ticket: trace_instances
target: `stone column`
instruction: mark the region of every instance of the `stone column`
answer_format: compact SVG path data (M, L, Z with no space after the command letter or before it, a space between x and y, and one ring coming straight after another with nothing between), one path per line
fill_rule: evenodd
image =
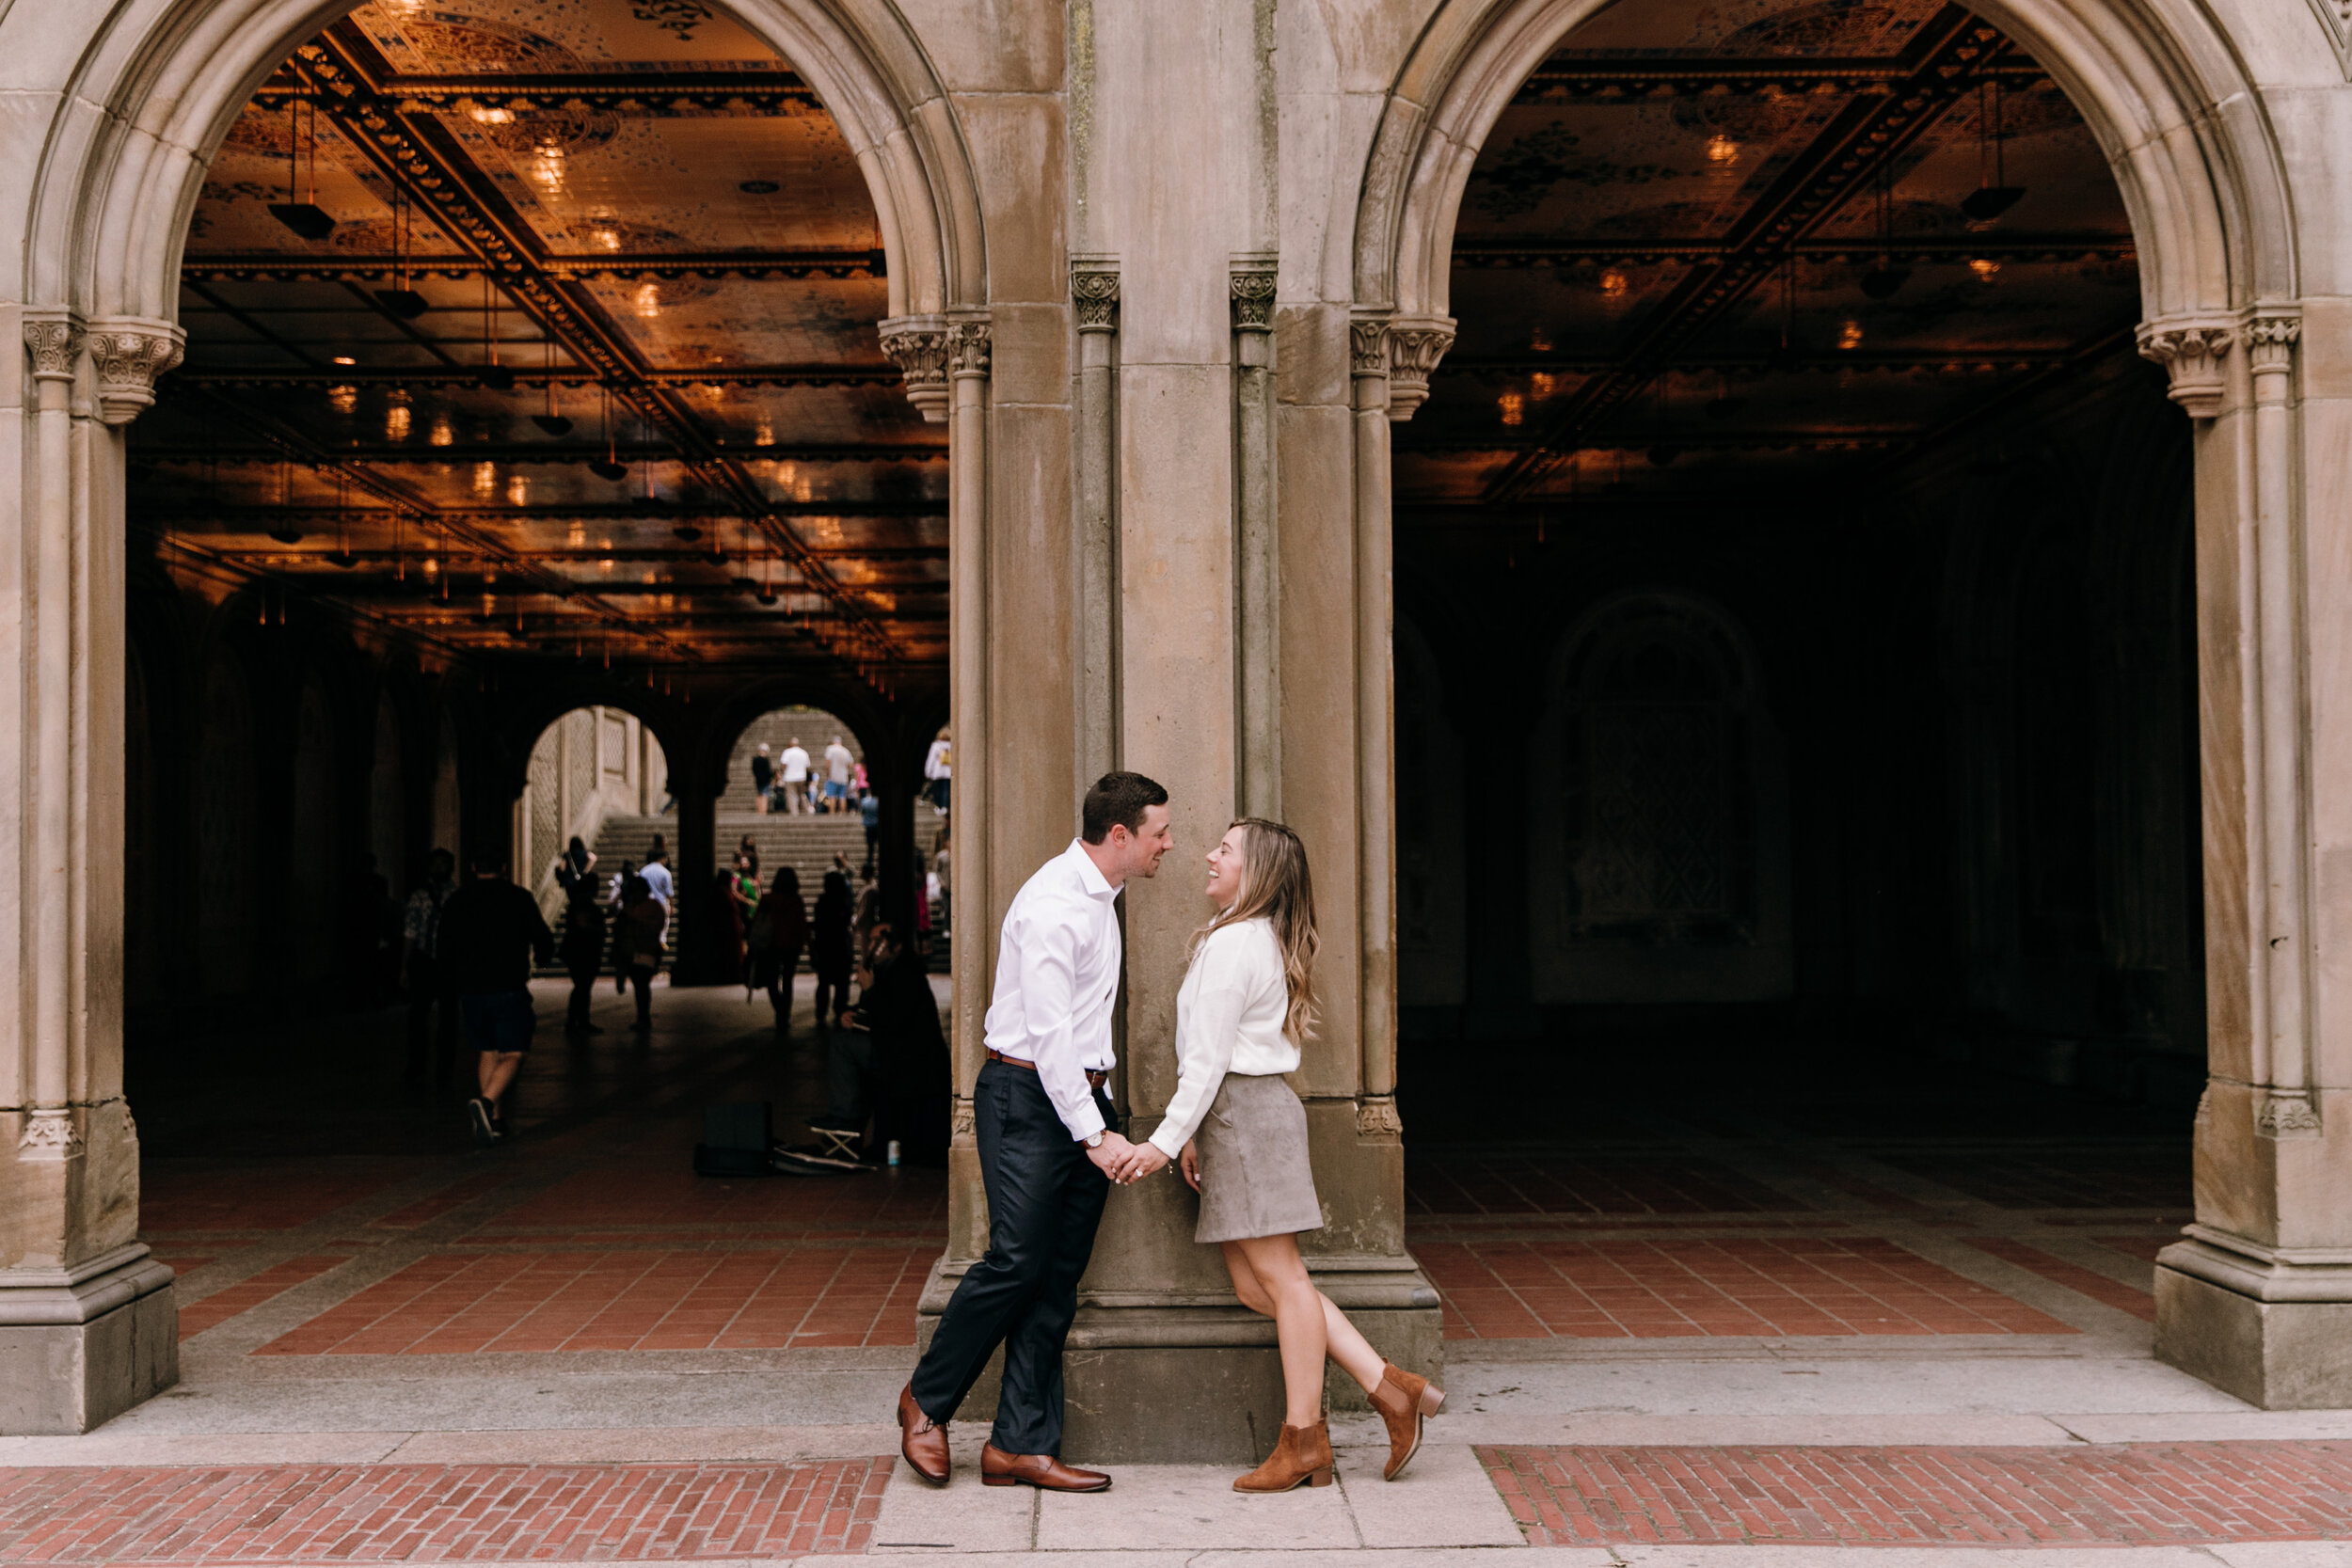
M137 1239L138 1145L121 1083L124 561L120 425L152 402L152 378L179 361L182 336L167 323L130 320L84 323L63 309L16 312L26 354L0 382L1 485L16 491L0 556L0 629L17 677L0 688L0 770L8 782L1 805L0 993L9 998L0 1068L0 1433L83 1433L177 1380L177 1331L170 1274Z
M2303 515L2304 496L2331 494L2343 482L2344 419L2335 401L2308 401L2298 390L2299 311L2265 306L2234 317L2152 322L2140 329L2141 352L2168 368L2173 398L2193 417L2197 450L2197 552L2210 1080L2195 1118L2195 1223L2158 1257L2156 1354L2249 1402L2275 1409L2352 1404L2352 973L2342 958L2352 934L2352 717L2339 693L2352 590L2324 531L2314 539ZM2329 374L2343 384L2342 347L2328 343Z
M675 830L670 840L670 863L674 883L672 982L677 985L738 984L730 964L717 949L713 885L719 849L716 824L717 800L724 789L724 778L713 780L673 771L668 783L676 801Z

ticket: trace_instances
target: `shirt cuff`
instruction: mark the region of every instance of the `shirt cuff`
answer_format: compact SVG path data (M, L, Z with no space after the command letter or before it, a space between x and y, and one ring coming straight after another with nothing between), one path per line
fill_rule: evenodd
M1090 1088L1087 1099L1082 1105L1077 1118L1074 1122L1065 1121L1072 1129L1074 1141L1083 1141L1096 1133L1108 1131Z
M1166 1128L1155 1132L1147 1141L1159 1149L1172 1162L1180 1160L1184 1144L1180 1143L1171 1148L1166 1140Z

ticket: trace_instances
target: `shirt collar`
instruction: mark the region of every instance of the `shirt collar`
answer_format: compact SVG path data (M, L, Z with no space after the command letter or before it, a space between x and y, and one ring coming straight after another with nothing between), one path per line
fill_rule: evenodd
M1116 896L1120 890L1111 886L1086 850L1082 840L1074 838L1066 853L1074 863L1083 892L1093 898L1111 898Z

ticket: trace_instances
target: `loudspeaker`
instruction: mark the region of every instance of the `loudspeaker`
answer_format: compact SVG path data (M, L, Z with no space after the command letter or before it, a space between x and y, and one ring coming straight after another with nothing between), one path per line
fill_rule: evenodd
M772 1110L770 1101L723 1103L705 1107L703 1122L703 1139L694 1148L693 1168L698 1175L724 1177L753 1177L771 1174Z

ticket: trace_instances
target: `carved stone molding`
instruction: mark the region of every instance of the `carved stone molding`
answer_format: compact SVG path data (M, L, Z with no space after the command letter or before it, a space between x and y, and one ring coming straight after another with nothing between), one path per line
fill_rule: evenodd
M2194 419L2212 419L2219 414L2224 397L2226 358L2235 334L2235 323L2218 319L2174 319L2142 324L2136 332L2140 355L2166 367L2169 379L2169 396Z
M1390 412L1392 421L1406 421L1426 399L1429 376L1454 341L1454 322L1450 317L1408 318L1392 324L1388 338L1390 371Z
M1254 264L1237 267L1230 274L1230 293L1232 325L1237 331L1268 332L1272 330L1278 275L1273 270Z
M2256 1129L2259 1135L2274 1140L2319 1137L2323 1131L2314 1098L2309 1090L2280 1091L2265 1090L2256 1114Z
M100 420L110 426L126 424L153 404L157 378L181 363L184 354L184 332L167 322L134 318L115 318L91 323L87 341L96 374Z
M1354 375L1359 377L1376 376L1386 377L1390 372L1387 341L1390 325L1388 319L1377 317L1359 317L1351 321L1351 369Z
M27 1161L62 1161L73 1158L80 1152L82 1141L71 1111L64 1108L33 1109L28 1115L19 1141L19 1158Z
M977 1121L974 1101L968 1098L958 1096L954 1101L951 1131L951 1137L964 1139L976 1137Z
M2251 372L2256 375L2283 373L2291 369L2295 347L2300 336L2300 317L2295 314L2269 312L2254 314L2249 321L2243 334Z
M1392 1096L1366 1096L1359 1101L1357 1109L1357 1129L1359 1139L1380 1140L1401 1140L1403 1133L1402 1121Z
M24 340L36 380L72 380L85 336L81 323L67 315L34 316L28 313L23 324Z
M1120 278L1115 267L1100 262L1073 262L1070 286L1075 310L1077 329L1082 333L1117 331Z
M991 325L986 319L957 321L949 327L949 354L947 371L951 378L987 377L990 373L993 343Z
M956 330L944 316L913 316L886 319L879 325L882 349L898 368L904 378L909 400L928 422L946 423L950 395L947 383L948 364Z

